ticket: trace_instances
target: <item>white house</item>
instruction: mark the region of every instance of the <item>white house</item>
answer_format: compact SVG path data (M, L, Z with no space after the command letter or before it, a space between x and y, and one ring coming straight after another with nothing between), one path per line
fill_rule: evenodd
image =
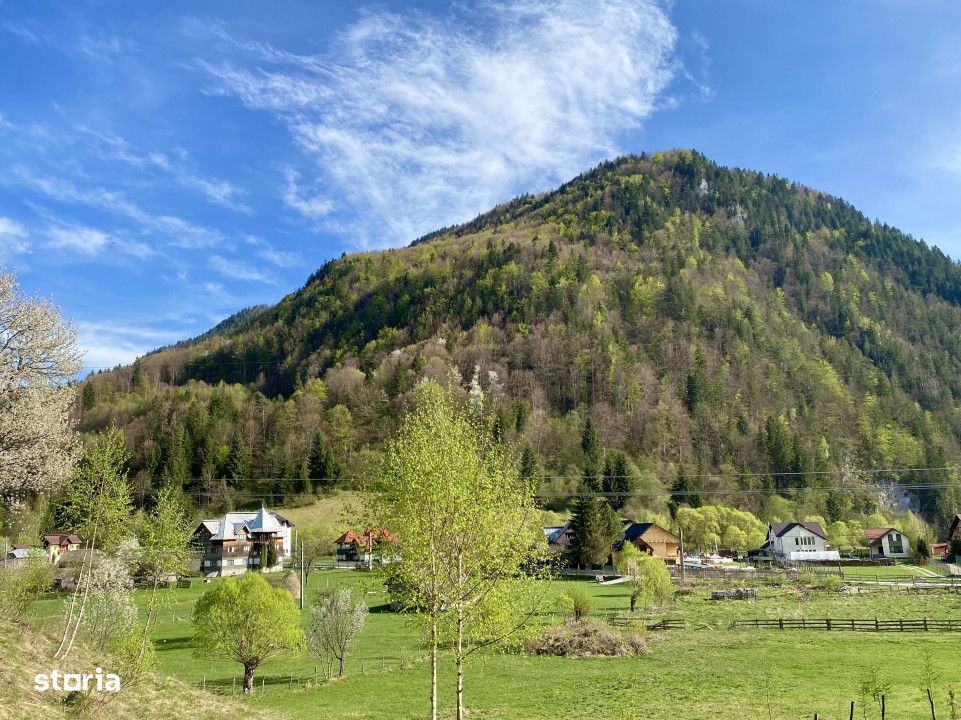
M800 561L807 560L836 560L840 558L837 551L829 551L826 547L826 535L818 522L780 522L769 524L767 539L763 548L774 558L780 560Z
M906 558L911 556L911 549L909 539L896 528L873 528L864 530L864 534L869 554L875 556L898 558Z
M203 520L194 532L193 541L204 550L201 564L201 573L206 576L231 575L244 573L249 569L272 570L282 567L283 560L291 555L291 529L293 525L286 519L262 507L258 512L229 512L218 518ZM275 566L269 567L264 564L269 556L268 546L273 546Z

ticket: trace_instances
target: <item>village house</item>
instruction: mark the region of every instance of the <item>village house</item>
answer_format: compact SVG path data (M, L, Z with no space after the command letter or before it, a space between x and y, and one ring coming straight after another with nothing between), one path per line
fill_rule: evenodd
M841 555L835 550L828 550L826 546L826 535L818 522L779 522L769 523L767 539L762 547L773 559L792 561L817 560L839 560Z
M564 555L569 551L573 535L571 530L570 523L562 526L550 526L542 528L550 553L557 555Z
M60 533L51 533L43 536L42 545L52 563L56 564L62 555L79 549L81 544L80 538L76 534Z
M953 519L949 527L947 543L956 538L961 538L961 514L956 514Z
M896 528L890 527L888 528L871 528L864 531L865 542L870 556L894 558L906 558L911 556L911 549L909 539Z
M362 534L349 529L335 541L335 560L338 565L352 567L365 565L369 566L382 560L381 555L386 544L394 545L400 541L389 529L366 529ZM384 562L390 561L387 557Z
M641 551L663 561L669 565L678 565L680 561L680 541L679 537L653 523L641 523L624 520L624 539L614 543L612 551L612 564L616 565L620 551L626 542L631 543Z
M9 567L19 567L27 562L30 557L37 556L46 558L47 554L42 549L22 544L14 544L8 551L5 557L4 566Z
M250 569L269 571L280 569L284 560L291 555L291 534L292 522L262 507L258 512L229 512L218 518L203 520L193 533L193 542L202 547L201 574L208 577L241 574ZM274 563L265 567L269 552L269 546L273 548Z

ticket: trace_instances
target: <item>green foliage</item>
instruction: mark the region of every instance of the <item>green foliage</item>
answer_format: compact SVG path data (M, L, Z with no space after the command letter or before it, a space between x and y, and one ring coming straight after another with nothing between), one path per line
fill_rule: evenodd
M864 517L876 508L870 480L925 485L910 492L924 520L943 522L961 502L960 443L956 430L961 393L961 267L941 253L886 225L871 221L843 201L766 174L721 168L695 152L629 156L599 166L550 193L511 201L469 223L429 235L406 249L343 256L322 266L304 286L272 307L245 314L207 335L85 381L83 429L99 431L115 420L129 432L133 475L158 484L166 476L176 485L225 475L227 492L287 493L305 489L296 484L318 431L341 466L340 483L363 475L366 452L380 452L412 406L417 382L430 378L464 395L474 366L500 435L518 447L530 445L550 489L571 491L578 475L599 476L606 452L619 452L657 478L678 478L678 486L715 492L760 517L769 514L754 490L770 487L793 499L801 488L828 487L830 492L805 495L801 514L819 514L833 522ZM857 468L948 468L924 472L899 469L858 478ZM149 392L134 392L133 373L156 379ZM294 483L267 484L280 466ZM232 442L239 432L249 447ZM225 462L217 450L232 448Z
M588 616L591 612L593 608L593 598L581 584L569 586L557 599L558 606L567 612L571 612L575 620L579 620Z
M95 547L106 550L114 550L129 537L133 513L126 467L129 459L123 431L116 429L111 429L95 435L91 438L79 467L65 490L64 495L55 512L59 527L77 534L86 542L94 541Z
M618 558L617 571L629 578L631 586L630 608L633 612L639 600L642 609L651 604L663 605L673 597L675 589L671 578L664 561L641 552L632 544L626 542Z
M303 649L304 634L300 624L300 613L284 589L271 587L260 574L248 573L236 578L226 578L203 595L197 602L193 612L194 642L199 654L236 661L244 666L244 692L251 692L255 670L262 664L285 653L294 653Z

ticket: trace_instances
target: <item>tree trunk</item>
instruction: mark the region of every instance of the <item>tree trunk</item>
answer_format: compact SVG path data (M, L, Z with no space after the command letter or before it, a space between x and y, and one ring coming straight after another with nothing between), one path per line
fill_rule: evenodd
M253 691L253 684L254 672L257 665L244 663L244 676L243 689L245 694L251 694Z
M153 582L147 616L145 623L141 640L140 649L138 655L138 659L143 658L146 650L146 646L149 639L150 628L155 614L156 606L156 597L159 581L159 572L155 572Z
M456 666L456 716L457 720L464 720L463 687L463 665L464 661L463 650L463 606L459 603L457 611L457 635Z
M637 597L636 593L632 593L630 597L630 611L632 614L635 610L636 603Z
M339 677L343 678L345 674L345 656L342 655L339 659Z
M437 720L438 714L437 691L437 673L438 651L438 638L437 615L436 610L431 617L431 630L430 634L431 644L431 695L430 699L431 713L431 720Z

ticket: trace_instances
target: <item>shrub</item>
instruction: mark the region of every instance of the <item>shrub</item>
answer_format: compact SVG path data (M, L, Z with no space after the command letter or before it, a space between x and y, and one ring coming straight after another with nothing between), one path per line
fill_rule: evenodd
M642 654L648 651L643 636L630 632L621 634L597 620L572 620L560 626L547 628L526 642L526 650L534 654L541 655L576 657L618 657Z
M573 613L575 621L581 619L589 615L593 606L593 600L591 596L582 585L578 584L570 587L558 598L558 604L567 611Z

